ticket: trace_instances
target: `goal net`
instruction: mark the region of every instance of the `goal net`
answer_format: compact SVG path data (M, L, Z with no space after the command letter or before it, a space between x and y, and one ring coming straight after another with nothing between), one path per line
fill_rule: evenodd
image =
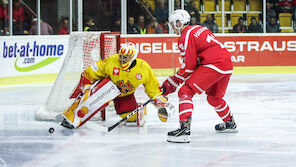
M41 106L37 112L36 111L35 118L38 120L51 121L55 121L57 115L63 112L73 103L74 99L69 99L69 97L77 83L79 82L81 73L89 66L99 60L110 56L119 51L120 47L120 33L102 32L72 32L69 37L68 51L65 58L59 73L54 84L46 101L45 105ZM105 110L101 113L101 117L104 121L105 117Z

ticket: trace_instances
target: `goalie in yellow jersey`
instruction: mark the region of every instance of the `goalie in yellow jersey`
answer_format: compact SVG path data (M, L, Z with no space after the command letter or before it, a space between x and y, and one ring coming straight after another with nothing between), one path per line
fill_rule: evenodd
M141 59L137 58L137 51L133 43L127 43L122 45L119 53L98 61L89 67L81 74L81 78L78 84L74 90L70 98L76 98L72 106L64 112L64 120L61 125L70 128L76 128L82 125L95 114L106 107L108 103L113 100L116 112L123 118L139 106L134 95L135 90L139 85L144 84L145 92L151 99L161 92L160 85L157 79L148 63ZM152 102L159 110L159 116L162 121L166 121L167 117L166 113L162 113L164 107L168 106L167 98L161 95L156 98ZM129 122L134 122L135 125L140 126L144 125L144 115L146 107L135 114L126 121Z

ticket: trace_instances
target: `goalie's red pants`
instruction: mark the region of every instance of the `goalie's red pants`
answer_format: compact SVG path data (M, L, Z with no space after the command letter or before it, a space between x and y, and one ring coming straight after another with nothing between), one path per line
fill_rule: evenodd
M188 118L192 116L193 106L192 98L196 93L200 94L204 92L207 94L207 99L208 103L214 107L217 113L221 118L224 122L230 120L231 113L229 108L227 104L223 98L228 85L231 74L222 74L208 67L200 66L192 74L185 82L185 83L180 89L178 93L179 99L179 110L180 122L184 122L188 121Z
M116 114L120 114L133 111L134 110L138 107L138 105L135 98L134 94L129 95L124 97L118 97L113 100L116 112L118 113Z

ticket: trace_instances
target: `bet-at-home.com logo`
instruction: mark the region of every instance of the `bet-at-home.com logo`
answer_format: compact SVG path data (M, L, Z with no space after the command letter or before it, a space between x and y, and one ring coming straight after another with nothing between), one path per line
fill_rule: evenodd
M15 61L14 65L16 70L22 72L32 71L38 69L47 65L59 59L60 59L64 52L64 45L60 44L59 45L55 44L50 44L46 45L42 44L39 44L35 41L31 42L27 42L26 44L22 44L22 45L17 43L9 44L5 42L3 42L3 47L2 49L3 53L2 57L5 59L15 59Z

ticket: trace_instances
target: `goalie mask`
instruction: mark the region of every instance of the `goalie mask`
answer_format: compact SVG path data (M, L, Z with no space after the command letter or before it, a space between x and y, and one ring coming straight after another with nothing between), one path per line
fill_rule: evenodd
M133 61L134 60L135 60L137 56L137 52L136 48L134 44L129 42L130 43L127 43L123 44L119 52L119 59L121 66L123 70L127 70L130 66Z
M191 17L189 13L186 10L178 9L176 10L170 14L169 18L168 21L169 19L169 24L172 28L176 30L178 35L181 33L181 30L184 25L188 25L190 22ZM179 26L178 23L178 22L180 22Z

